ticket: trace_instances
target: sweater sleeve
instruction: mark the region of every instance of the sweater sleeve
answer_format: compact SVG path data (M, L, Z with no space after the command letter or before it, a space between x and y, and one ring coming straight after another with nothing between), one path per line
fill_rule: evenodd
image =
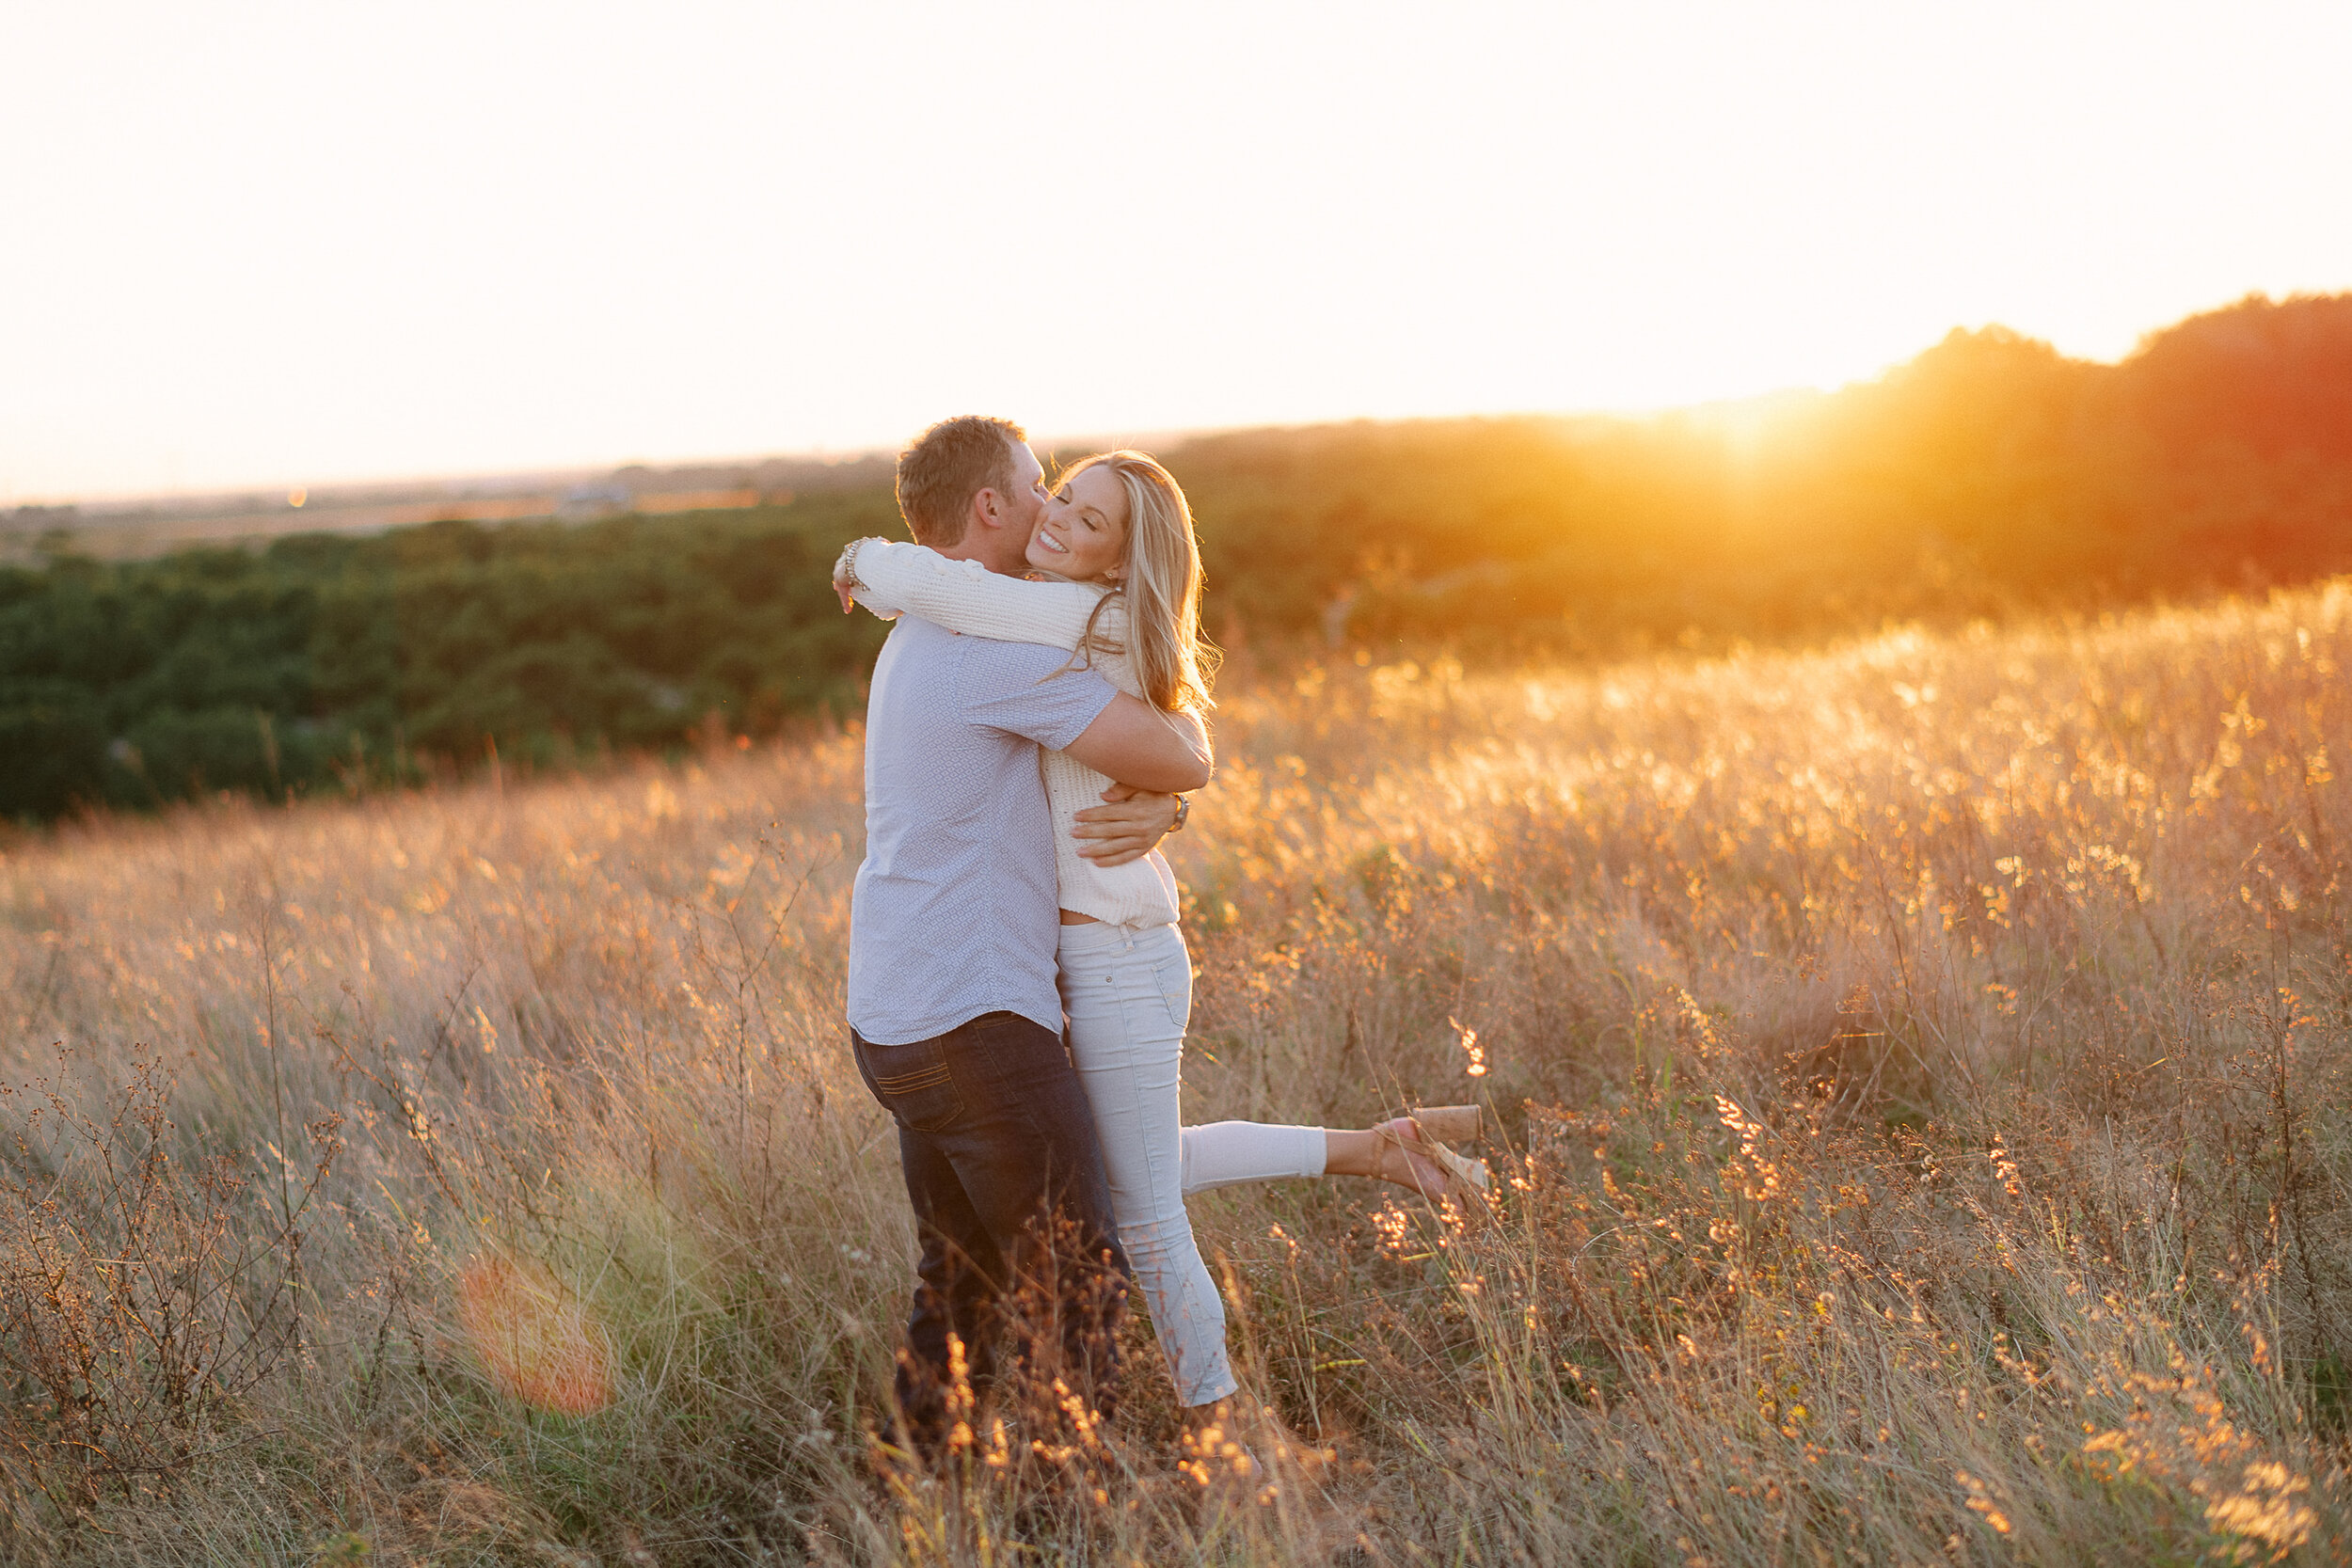
M863 541L855 547L853 597L880 617L912 614L952 631L998 641L1041 643L1074 652L1083 641L1102 592L1083 583L1032 580L993 573L977 562L949 560L923 546L876 538Z

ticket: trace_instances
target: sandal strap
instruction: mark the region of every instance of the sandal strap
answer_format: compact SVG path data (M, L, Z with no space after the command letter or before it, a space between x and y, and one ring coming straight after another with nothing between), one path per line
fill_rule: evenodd
M1467 1158L1441 1142L1424 1138L1422 1149L1454 1179L1482 1195L1491 1189L1491 1175L1486 1161Z

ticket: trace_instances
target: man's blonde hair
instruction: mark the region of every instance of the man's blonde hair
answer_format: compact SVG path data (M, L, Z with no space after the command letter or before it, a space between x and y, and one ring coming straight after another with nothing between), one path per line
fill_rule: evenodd
M1090 468L1106 467L1120 480L1127 498L1129 516L1123 576L1118 589L1127 606L1129 660L1146 698L1164 711L1201 710L1213 705L1209 689L1219 654L1201 635L1198 613L1203 575L1192 518L1184 494L1171 474L1152 457L1139 451L1121 450L1084 457L1061 474L1063 483Z
M972 498L985 488L1009 494L1015 470L1012 450L1028 439L1023 428L1012 421L986 416L959 416L934 423L910 443L898 458L895 497L914 541L937 549L960 546L969 526Z

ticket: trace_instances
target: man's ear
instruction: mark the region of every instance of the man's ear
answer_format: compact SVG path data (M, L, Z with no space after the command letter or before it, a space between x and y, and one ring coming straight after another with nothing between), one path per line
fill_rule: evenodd
M982 527L996 528L1003 526L1001 498L993 488L984 487L974 494L971 504L970 521Z

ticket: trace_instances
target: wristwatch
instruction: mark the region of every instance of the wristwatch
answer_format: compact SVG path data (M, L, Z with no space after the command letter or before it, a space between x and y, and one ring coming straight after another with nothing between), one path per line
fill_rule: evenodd
M1171 833L1184 829L1188 818L1190 804L1188 797L1183 794L1176 794L1174 798L1177 803L1176 815L1168 830Z
M854 594L861 594L867 591L867 587L856 574L856 556L861 546L867 541L865 537L850 541L845 547L835 564L833 581Z

